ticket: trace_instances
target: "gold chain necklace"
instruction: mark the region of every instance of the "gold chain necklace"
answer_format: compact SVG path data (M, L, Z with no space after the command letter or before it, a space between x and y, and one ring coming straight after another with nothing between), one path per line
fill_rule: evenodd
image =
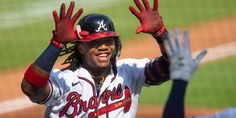
M106 78L106 76L103 76L101 80L98 82L99 86L101 86L104 82ZM96 77L92 75L91 75L94 80L97 78L98 78L100 77Z
M102 85L103 84L105 80L105 76L100 80L99 84Z

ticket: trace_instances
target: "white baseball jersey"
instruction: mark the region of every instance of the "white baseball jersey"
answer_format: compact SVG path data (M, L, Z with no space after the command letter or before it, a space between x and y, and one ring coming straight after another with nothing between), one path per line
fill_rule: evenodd
M138 102L142 86L145 85L145 76L144 72L146 63L150 61L146 58L144 59L122 59L117 62L117 75L115 76L112 71L111 74L107 76L101 88L99 93L97 93L95 83L93 79L87 70L81 67L74 71L68 70L63 71L59 70L53 70L51 73L50 80L51 92L49 97L45 102L47 108L45 113L45 117L84 117L115 118L134 118L137 110Z

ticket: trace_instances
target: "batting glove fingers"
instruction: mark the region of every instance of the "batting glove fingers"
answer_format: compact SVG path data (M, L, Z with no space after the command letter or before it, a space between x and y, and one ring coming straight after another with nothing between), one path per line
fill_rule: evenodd
M57 11L55 10L52 12L55 24L55 30L53 31L53 35L52 40L59 41L57 42L64 43L69 43L74 41L78 39L78 37L75 29L74 28L75 23L79 18L81 15L83 11L83 9L81 8L77 11L73 17L72 16L73 11L74 7L74 1L71 1L67 13L65 11L65 4L63 3L61 4L60 13L60 18L58 15Z
M158 37L164 33L164 29L165 29L163 22L160 15L159 16L158 5L158 0L154 0L153 9L151 9L147 0L143 0L144 7L139 0L134 0L134 2L139 10L136 10L133 6L129 6L129 9L133 15L135 15L139 20L141 24L141 26L136 29L136 32L137 34L141 32L148 33L156 35L159 35L156 37Z
M172 34L169 33L169 40L165 40L164 45L166 52L169 58L170 64L170 75L171 79L180 79L185 81L189 81L190 80L193 73L194 73L202 59L203 59L207 52L206 50L202 50L197 56L195 59L192 58L190 49L189 42L188 32L185 32L184 35L184 42L183 44L180 36L180 32L177 28L176 30L176 38L174 38Z

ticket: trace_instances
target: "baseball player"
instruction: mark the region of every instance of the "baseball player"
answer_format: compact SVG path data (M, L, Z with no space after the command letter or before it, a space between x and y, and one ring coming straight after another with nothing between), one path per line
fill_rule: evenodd
M66 13L65 9L65 3L61 4L60 14L53 10L53 14L55 25L55 29L50 43L44 51L29 67L26 71L21 86L23 91L29 98L33 102L46 105L45 117L87 117L91 118L98 117L103 117L134 118L136 113L141 89L144 86L158 85L168 80L169 76L169 65L167 56L163 48L163 41L167 39L167 31L159 14L158 7L158 0L154 0L153 8L151 8L147 0L143 0L143 4L138 0L134 0L138 10L132 6L128 7L133 15L134 14L139 20L141 25L138 29L137 27L136 34L141 32L151 34L158 43L162 52L162 56L150 60L146 58L142 59L130 59L132 58L118 60L121 49L121 42L119 36L115 31L113 23L111 19L105 15L101 14L89 14L80 19L78 24L74 30L75 23L79 18L83 11L82 7L72 16L74 7L74 3L72 0ZM55 62L60 54L70 54L64 63L70 65L63 69L52 69ZM73 44L70 48L65 45L69 43Z
M169 40L165 40L164 45L164 47L169 58L170 64L170 78L173 82L170 94L166 103L163 114L163 118L185 118L184 101L185 93L189 82L193 73L195 72L201 60L203 59L207 52L206 50L202 50L195 59L192 59L189 45L189 41L188 32L184 32L184 39L183 43L182 43L179 30L177 28L176 31L176 40L175 42L173 36L169 35ZM229 107L223 111L210 115L200 115L189 117L192 118L236 118L236 108L232 107Z
M174 81L173 82L172 88L168 99L165 106L163 114L163 118L184 118L184 100L185 92L188 82L191 78L192 74L194 73L198 66L201 60L203 59L207 52L206 50L202 50L197 56L195 59L192 58L189 43L188 33L186 31L184 34L184 39L183 44L181 40L180 32L177 28L176 31L176 40L174 40L173 36L169 34L169 40L165 40L164 45L164 47L169 58L170 64L170 79Z
M165 106L163 114L163 118L183 118L185 117L184 108L184 99L186 90L188 83L190 80L192 75L196 70L201 60L203 59L207 52L206 50L202 50L195 59L192 59L190 50L189 43L188 33L186 31L184 34L184 44L181 43L180 33L178 29L176 31L176 41L174 41L174 38L169 35L169 40L164 41L164 45L165 49L170 61L170 79L174 81L173 82L172 88L168 99ZM230 107L223 111L210 115L199 115L191 117L192 118L236 118L236 108Z

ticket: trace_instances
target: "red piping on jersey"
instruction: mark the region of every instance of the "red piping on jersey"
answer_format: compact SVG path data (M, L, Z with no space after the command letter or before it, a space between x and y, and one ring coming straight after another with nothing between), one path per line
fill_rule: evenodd
M96 90L94 84L89 80L87 78L81 77L78 76L78 78L83 80L87 82L91 85L93 92L93 96L96 96L96 91L95 93Z
M49 82L49 86L51 86L50 93L48 97L41 103L38 104L45 104L51 97L53 93L53 89L54 89L52 84L50 80L47 82Z
M112 83L116 78L116 75L114 75L114 76L111 80Z

